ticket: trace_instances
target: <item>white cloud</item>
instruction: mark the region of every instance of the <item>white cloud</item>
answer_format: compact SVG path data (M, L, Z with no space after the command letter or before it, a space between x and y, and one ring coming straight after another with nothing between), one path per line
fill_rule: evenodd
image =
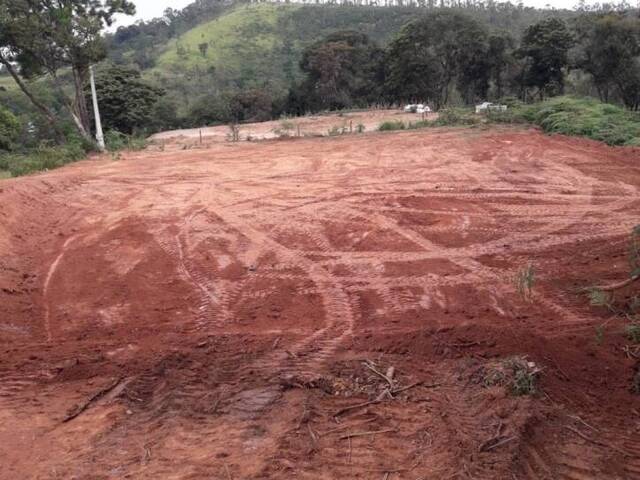
M131 24L140 19L147 20L158 17L161 17L165 9L170 8L177 9L181 9L190 4L193 3L193 0L133 0L133 2L136 6L136 16L118 15L112 28L117 28L120 26L125 26Z

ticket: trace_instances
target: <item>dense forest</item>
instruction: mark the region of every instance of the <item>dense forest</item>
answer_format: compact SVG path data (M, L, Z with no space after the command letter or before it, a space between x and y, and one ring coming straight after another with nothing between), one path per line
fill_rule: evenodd
M124 0L107 0L104 9L88 14L89 0L72 0L77 7L70 15L85 15L92 20L84 38L74 39L51 30L60 42L70 42L69 53L47 54L47 47L29 33L53 28L47 19L47 2L40 2L44 17L36 22L26 14L30 1L0 2L0 41L3 45L0 63L4 66L0 80L0 150L35 147L45 141L61 143L71 136L90 144L92 125L88 83L88 65L97 64L97 88L106 129L112 134L143 134L174 128L261 120L311 112L421 101L435 108L468 105L484 100L532 102L563 94L596 97L634 111L640 107L640 23L637 12L624 3L572 10L542 10L502 2L414 2L384 6L367 2L319 3L251 3L235 1L199 0L182 10L167 9L162 17L105 32L115 13L132 13L134 5Z

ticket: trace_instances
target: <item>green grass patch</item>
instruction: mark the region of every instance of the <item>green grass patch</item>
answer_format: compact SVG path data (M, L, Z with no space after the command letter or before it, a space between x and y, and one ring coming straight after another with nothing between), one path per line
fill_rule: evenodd
M531 395L536 393L536 385L539 374L541 371L534 363L530 362L524 357L515 356L501 360L491 362L480 372L482 385L486 387L501 386L506 388L512 395L516 396Z
M39 171L54 169L75 161L85 158L86 152L84 148L79 144L74 143L69 145L54 147L42 147L23 153L10 153L0 154L0 178L14 177L28 174Z
M17 89L18 87L13 78L9 75L1 75L0 78L0 90L10 90Z
M145 137L124 134L114 130L105 132L105 145L107 150L111 152L115 152L123 150L143 150L147 145L147 141Z
M591 98L577 98L564 96L550 99L546 101L530 105L515 105L506 112L493 112L488 114L488 118L494 121L506 123L528 122L540 126L545 132L561 134L572 136L581 136L603 142L609 145L640 145L640 114L626 110L618 106L603 103Z
M625 331L627 338L634 344L640 344L640 323L634 322L626 326Z
M274 52L280 45L280 31L278 27L278 19L297 7L261 4L241 6L218 18L194 28L167 44L165 51L158 59L156 69L162 70L199 68L206 71L212 65L218 71L239 73L242 69L259 69L267 66L273 59ZM199 46L207 43L206 52L202 53Z
M431 122L433 126L468 126L480 124L482 119L478 116L474 114L471 110L462 108L446 108L448 109L443 109L438 112L438 118Z
M403 121L386 121L382 123L381 123L378 128L379 131L385 131L404 130L408 127L407 126Z
M378 128L379 131L409 130L433 127L450 126L472 126L481 123L482 119L476 116L468 109L454 108L440 110L437 118L431 121L427 120L421 120L413 122L406 122L397 120L391 121L386 121L380 124Z

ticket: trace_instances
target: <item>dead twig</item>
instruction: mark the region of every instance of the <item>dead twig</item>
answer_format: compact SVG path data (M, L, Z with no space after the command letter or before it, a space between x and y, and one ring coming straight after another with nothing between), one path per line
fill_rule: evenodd
M599 432L599 430L586 422L583 419L576 415L568 415L568 417L577 421L581 423L591 430L596 431L594 432Z
M325 436L338 431L345 430L345 429L370 423L378 419L374 418L373 418L360 422L358 422L354 424L344 424L338 427L332 429L320 434L320 436Z
M395 372L395 368L394 366L390 366L387 370L386 375L386 377L393 381Z
M394 395L408 390L413 388L417 386L423 385L423 381L419 381L407 386L390 391L392 395ZM426 388L432 388L442 385L440 384L436 384L432 385L425 385Z
M86 410L94 403L99 400L115 388L122 382L122 378L120 377L101 389L95 393L85 401L77 405L72 409L70 410L62 421L64 423L68 422L73 419L77 417Z
M386 433L393 432L397 432L397 430L395 429L384 429L384 430L361 432L359 432L349 433L340 437L340 439L346 439L354 437L373 435L381 434Z
M590 287L584 290L597 290L607 292L623 288L640 279L640 275L634 275L627 279L613 284L607 285L603 285L594 287Z
M390 395L389 389L385 389L381 394L379 394L377 398L371 401L365 402L358 404L342 408L335 413L332 417L337 417L346 412L356 409L362 408L371 405L379 403L383 400L385 396Z
M224 466L228 480L232 480L232 477L227 464L225 463L224 462Z
M479 452L486 452L494 449L500 446L510 442L518 438L514 436L512 437L502 438L501 440L497 440L501 437L493 438L486 442L480 447Z
M314 446L317 444L318 440L317 436L311 427L309 423L307 423L308 430Z
M346 407L343 408L337 411L333 416L336 417L341 415L352 410L353 410L365 407L371 405L375 404L380 403L381 400L376 399L374 400Z
M467 341L469 342L451 343L443 343L445 346L453 348L468 348L474 346L479 346L483 343L482 342L474 341Z
M419 381L407 386L401 388L393 389L388 388L381 392L377 398L373 400L349 406L343 408L334 413L333 417L337 417L352 410L354 410L368 406L380 403L384 398L388 396L393 400L393 395L403 392L421 385L427 388L435 388L444 384L439 383L437 384L424 385L422 381Z
M393 390L395 386L392 379L391 380L388 376L376 369L370 361L366 361L362 364L374 373L379 376L387 382L391 390ZM393 370L392 373L393 375Z
M570 426L566 425L565 424L565 428L570 431L577 435L581 438L586 441L602 447L611 449L620 453L625 456L633 456L632 454L621 449L615 446L592 438L588 436L576 429Z

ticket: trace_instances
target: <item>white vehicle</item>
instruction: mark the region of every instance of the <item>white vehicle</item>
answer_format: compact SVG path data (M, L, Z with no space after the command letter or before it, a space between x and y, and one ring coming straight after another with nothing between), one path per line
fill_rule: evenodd
M489 102L484 102L475 106L475 110L476 114L486 113L488 111L507 111L507 106L505 105L497 104Z
M403 108L404 112L409 113L416 113L421 114L426 113L430 113L431 111L430 107L428 105L420 104L408 104Z

